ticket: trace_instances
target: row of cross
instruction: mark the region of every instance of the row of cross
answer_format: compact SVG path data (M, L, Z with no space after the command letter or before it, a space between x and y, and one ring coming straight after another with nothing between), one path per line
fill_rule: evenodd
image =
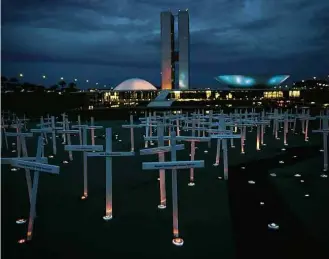
M177 169L190 169L188 186L195 186L194 168L201 168L205 166L204 160L195 160L196 142L207 142L210 149L212 139L217 139L216 156L214 166L218 166L222 150L224 173L224 179L228 180L228 140L230 140L231 148L235 148L234 139L241 139L241 154L245 153L244 147L248 128L252 131L256 127L256 149L260 150L261 146L265 146L264 135L268 127L272 125L274 138L279 139L279 129L283 128L283 145L288 146L287 136L289 129L295 133L297 121L301 122L302 131L305 136L305 141L308 141L308 135L309 121L319 119L319 129L311 132L323 134L324 171L328 170L328 156L327 147L329 128L328 130L329 111L323 111L317 116L311 116L308 109L304 109L300 112L285 111L276 109L269 112L264 111L257 113L254 109L250 112L236 109L233 113L229 114L200 111L189 114L162 112L145 113L145 117L139 118L140 123L134 125L134 117L130 115L130 123L121 127L130 129L130 139L131 147L130 151L124 152L112 151L112 128L105 128L105 151L103 145L95 145L95 130L99 130L104 127L95 125L92 117L90 124L82 124L79 115L77 124L73 125L66 114L62 114L62 120L57 122L55 116L41 117L40 122L35 129L26 130L28 119L24 118L20 119L16 116L11 114L3 114L1 121L1 127L7 150L8 148L8 137L16 137L16 143L17 157L1 158L1 163L13 165L12 169L19 168L25 169L25 173L30 201L30 211L27 234L27 240L31 240L35 215L36 201L38 185L39 172L54 174L59 174L59 166L48 164L48 159L54 156L45 157L44 146L49 143L47 138L52 139L52 147L53 155L57 154L56 134L61 134L65 150L69 152L69 160L73 160L73 152L81 151L83 155L83 175L84 183L82 199L88 199L88 157L105 157L106 165L106 199L104 220L109 220L113 218L112 197L112 157L119 156L135 156L135 128L145 128L144 143L144 149L139 150L140 155L158 155L158 162L142 162L142 170L155 170L159 172L160 200L158 209L165 209L167 205L165 179L166 170L172 173L173 238L173 244L180 246L185 242L179 235L178 220L178 214ZM38 134L37 152L35 157L29 157L27 152L26 137L33 137L33 134ZM190 142L190 161L177 161L177 151L185 149L185 145L176 142ZM72 134L79 136L79 144L72 146L71 139ZM170 152L172 161L165 161L165 152ZM91 144L88 144L88 129L91 133ZM185 135L181 134L182 131L191 133ZM157 142L157 147L148 147L153 145ZM34 171L32 183L31 171ZM8 131L12 128L16 131Z

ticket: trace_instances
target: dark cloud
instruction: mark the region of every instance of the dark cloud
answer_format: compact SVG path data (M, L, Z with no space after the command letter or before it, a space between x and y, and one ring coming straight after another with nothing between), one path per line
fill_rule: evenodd
M261 0L205 0L201 1L183 0L179 1L163 0L60 0L53 1L42 0L2 0L2 50L3 70L9 73L14 70L22 70L18 64L30 62L32 66L38 62L45 62L49 65L62 63L78 65L103 66L116 67L123 70L127 77L143 69L143 74L159 81L160 71L160 11L171 9L176 14L180 8L184 9L188 8L190 13L192 77L196 84L223 71L233 73L237 71L251 72L268 70L274 73L284 67L298 78L305 72L307 63L313 63L308 68L312 74L323 70L322 66L329 67L329 61L314 62L328 53L329 39L329 2L325 0L310 1L306 0L265 1ZM61 67L56 65L55 73L62 74ZM103 78L103 75L96 71L94 77ZM9 67L6 62L11 62Z

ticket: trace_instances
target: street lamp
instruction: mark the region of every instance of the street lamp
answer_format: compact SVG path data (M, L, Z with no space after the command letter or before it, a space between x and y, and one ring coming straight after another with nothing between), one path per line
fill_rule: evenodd
M87 78L86 82L88 83L89 81Z
M19 77L23 77L25 76L21 73L20 72Z
M77 79L74 79L75 82L77 82Z
M64 78L62 77L59 79L64 80Z
M98 82L96 82L96 85L98 85Z
M46 79L46 75L42 75L42 78L45 79Z

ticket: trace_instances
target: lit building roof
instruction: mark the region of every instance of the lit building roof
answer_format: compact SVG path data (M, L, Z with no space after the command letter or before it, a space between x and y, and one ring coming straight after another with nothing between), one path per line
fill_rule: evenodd
M136 78L132 78L124 81L114 88L114 91L153 91L157 90L157 88L147 81L142 79Z
M289 75L280 75L264 76L242 75L221 75L214 78L216 79L216 80L229 86L229 87L244 88L252 88L258 86L274 87L281 84L282 83L287 79L289 78Z

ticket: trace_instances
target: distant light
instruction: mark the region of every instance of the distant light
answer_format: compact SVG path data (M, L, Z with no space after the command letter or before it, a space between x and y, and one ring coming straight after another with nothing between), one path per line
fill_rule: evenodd
M43 75L42 78L45 79L46 79L46 75Z
M17 221L16 219L16 224L22 224L26 223L26 219L18 219Z
M96 82L96 85L98 85L98 82Z
M278 225L274 223L270 223L269 225L268 223L268 228L275 230L278 230L279 229L279 225Z
M75 82L77 82L77 79L74 79Z
M64 78L62 77L59 79L64 80Z
M88 83L89 81L87 78L86 82Z
M25 76L21 73L18 75L21 77Z

